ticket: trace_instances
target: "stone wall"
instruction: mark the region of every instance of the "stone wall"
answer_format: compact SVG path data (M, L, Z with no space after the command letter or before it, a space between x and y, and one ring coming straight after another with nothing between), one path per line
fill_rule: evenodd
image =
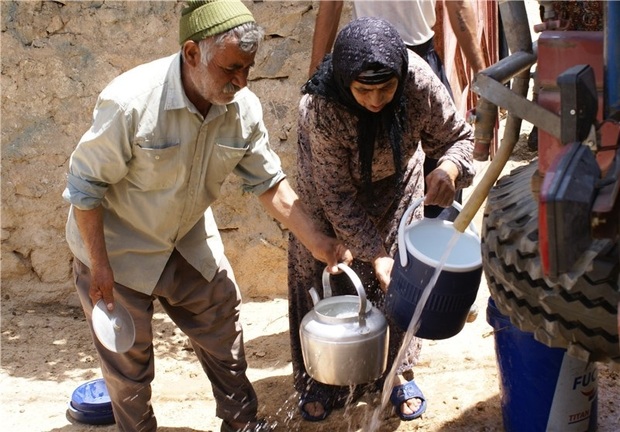
M183 3L175 1L1 1L1 33L2 239L2 297L14 301L42 302L59 301L76 302L71 279L71 255L64 240L64 228L68 207L61 197L70 154L81 136L89 128L96 96L111 79L136 65L171 54L180 49L177 42L178 20ZM262 100L266 124L270 132L272 146L281 157L291 182L295 185L296 116L300 85L306 80L317 1L246 1L258 21L266 29L266 39L257 55L256 66L250 74L250 86ZM223 197L214 208L229 258L235 269L238 282L246 296L286 296L286 249L288 232L265 213L255 197L241 194L238 181L232 177L224 186Z

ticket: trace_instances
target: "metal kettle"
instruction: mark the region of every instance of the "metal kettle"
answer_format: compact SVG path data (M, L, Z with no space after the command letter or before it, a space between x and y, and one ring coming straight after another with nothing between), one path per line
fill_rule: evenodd
M304 361L308 374L317 381L325 384L344 386L369 383L381 377L387 366L387 359L389 331L387 321L382 313L368 301L360 279L352 269L344 264L338 264L339 268L348 275L355 287L358 295L331 296L330 273L325 269L322 276L324 299L320 299L315 289L311 287L310 292L315 307L303 317L299 330Z

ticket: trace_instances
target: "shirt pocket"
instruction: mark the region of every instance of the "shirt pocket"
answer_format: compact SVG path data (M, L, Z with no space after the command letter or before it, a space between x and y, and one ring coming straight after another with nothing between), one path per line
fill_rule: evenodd
M209 178L217 181L217 183L222 184L226 178L236 167L246 154L250 146L244 142L237 142L219 139L215 143L215 144L209 165Z
M133 158L129 164L129 171L126 179L142 190L158 190L170 188L176 183L179 169L178 165L180 148L179 144L170 144L155 148L151 146L149 142L143 142L134 144Z

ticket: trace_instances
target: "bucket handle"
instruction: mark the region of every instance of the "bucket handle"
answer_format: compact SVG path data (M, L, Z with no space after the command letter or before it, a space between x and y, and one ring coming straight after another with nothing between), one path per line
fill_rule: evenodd
M402 267L406 267L408 262L406 245L404 232L409 218L412 212L424 201L425 197L422 197L415 200L405 212L402 217L400 221L397 235L398 243L398 249L400 261ZM478 235L477 231L472 221L469 225L468 229L472 231L477 237ZM455 208L460 212L462 210L462 206L456 201L451 204Z
M347 265L343 263L339 263L338 268L347 274L355 287L360 300L360 306L358 314L359 316L360 323L362 325L365 320L367 304L367 297L361 281L357 274ZM322 279L324 298L332 297L332 290L330 282L330 273L328 272L326 267L323 272Z

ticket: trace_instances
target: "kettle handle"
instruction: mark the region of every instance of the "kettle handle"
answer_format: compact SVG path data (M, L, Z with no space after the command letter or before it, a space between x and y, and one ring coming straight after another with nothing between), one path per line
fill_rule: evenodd
M408 260L407 256L407 252L404 233L406 225L406 222L409 218L412 212L424 201L424 197L415 200L411 205L405 212L402 217L400 221L397 235L398 247L399 256L401 265L403 268L407 266Z
M402 267L406 267L408 262L406 245L404 232L407 224L406 222L409 218L412 212L424 201L425 197L423 197L415 200L403 215L400 221L397 235L399 258ZM467 228L478 238L478 233L472 220ZM462 209L462 205L455 201L451 205L460 212Z
M343 263L339 263L337 267L348 275L356 289L358 295L360 299L360 307L358 312L360 320L364 319L366 314L367 300L366 294L361 281L357 274L348 266ZM323 297L326 298L331 297L332 291L330 281L330 273L328 272L326 267L323 272L322 276L323 290Z

